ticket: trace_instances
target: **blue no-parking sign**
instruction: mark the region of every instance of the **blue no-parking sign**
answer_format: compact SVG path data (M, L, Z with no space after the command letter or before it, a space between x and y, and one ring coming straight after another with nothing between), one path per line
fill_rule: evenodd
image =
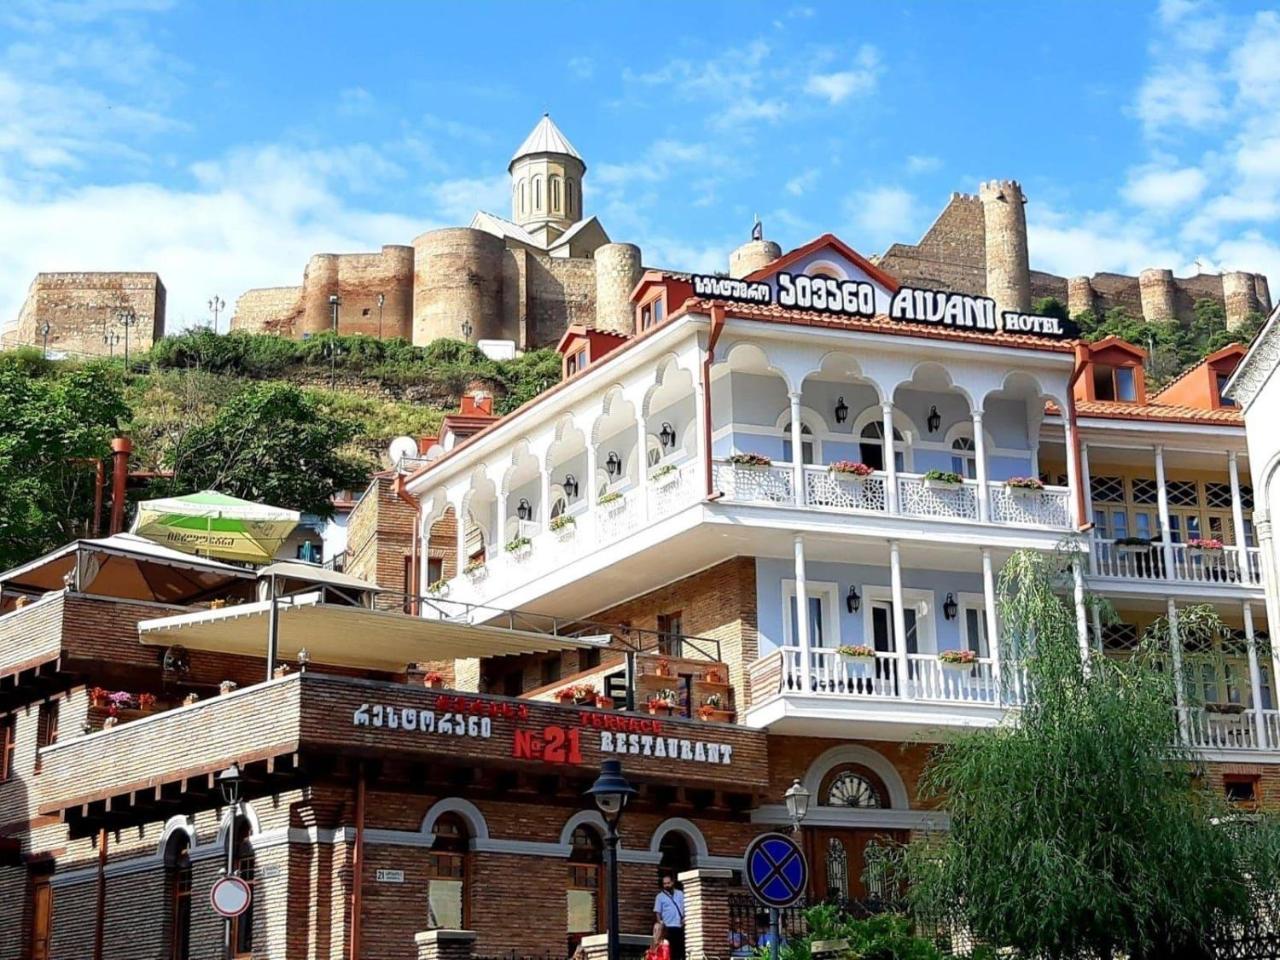
M803 896L807 886L808 868L803 853L793 839L778 833L767 833L755 838L746 850L744 875L749 889L764 906L776 908L789 907Z

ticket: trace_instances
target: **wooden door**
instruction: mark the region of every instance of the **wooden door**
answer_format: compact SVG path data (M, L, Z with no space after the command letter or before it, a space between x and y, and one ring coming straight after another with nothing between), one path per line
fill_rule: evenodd
M48 960L50 953L50 944L52 917L52 891L47 877L34 879L32 892L31 960Z
M864 829L820 828L809 831L806 851L810 865L810 896L817 900L861 900L878 898L883 892L868 889L864 878L867 846L872 843L906 842L906 831Z

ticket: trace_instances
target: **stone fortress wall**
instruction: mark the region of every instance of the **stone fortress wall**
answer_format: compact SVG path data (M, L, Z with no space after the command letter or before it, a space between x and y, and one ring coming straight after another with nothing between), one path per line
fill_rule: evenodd
M121 315L133 317L127 331L130 352L146 350L165 333L166 290L158 275L152 272L58 272L37 274L30 286L16 323L5 329L0 337L0 347L10 348L22 345L43 346L46 342L43 330L48 323L47 343L49 350L73 355L104 355L124 352L126 327ZM109 334L116 342L103 341Z
M879 265L904 283L994 297L1003 309L1027 310L1036 299L1053 296L1066 305L1072 317L1089 309L1099 316L1116 307L1149 321L1174 319L1187 324L1194 318L1194 302L1208 298L1223 304L1229 328L1240 325L1251 312L1266 313L1273 306L1266 276L1238 271L1177 278L1170 269L1151 268L1134 277L1109 272L1068 278L1030 269L1022 187L1016 181L992 181L981 185L978 196L956 193L917 245L893 244L877 261Z

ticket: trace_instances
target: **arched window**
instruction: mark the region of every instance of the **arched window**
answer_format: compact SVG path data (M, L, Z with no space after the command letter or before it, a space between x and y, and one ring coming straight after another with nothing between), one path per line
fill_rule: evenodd
M848 855L843 841L835 836L829 836L824 854L825 860L826 889L825 897L830 900L846 900L849 895L848 872Z
M550 493L551 507L549 513L549 519L553 520L565 513L568 508L568 500L562 486L554 485L551 489Z
M967 436L958 436L951 443L951 467L952 471L968 479L976 479L976 455L974 442L972 438Z
M550 198L550 208L551 212L557 213L561 212L561 179L555 175L549 178Z
M885 470L884 443L884 429L882 420L874 420L867 423L861 430L859 441L861 461L876 470ZM893 432L894 459L896 471L905 471L905 443L903 435L896 426Z
M256 876L255 854L251 841L251 826L247 819L240 817L235 820L235 852L233 858L233 872L249 885L254 894L247 909L232 920L232 939L233 957L251 957L253 953L254 913L257 896L255 880Z
M673 829L665 834L659 844L660 859L658 873L660 878L669 874L674 878L683 872L692 869L694 859L692 847L688 839L683 833Z
M573 217L575 213L575 182L571 179L566 179L565 183L566 191L566 217Z
M535 212L542 210L542 176L537 176L533 178L533 208Z
M170 839L165 850L165 877L169 922L168 950L167 957L171 960L188 960L190 941L192 871L190 854L190 837L184 830L177 830Z
M887 807L887 792L879 777L868 768L855 764L841 764L829 772L823 780L823 785L818 799L821 806L857 809L875 809Z
M604 927L602 912L604 904L603 842L599 833L589 826L580 825L572 833L566 902L567 906L567 932L571 953L584 936L597 932Z
M663 457L663 453L660 440L657 436L651 434L646 437L646 463L649 468L657 466L661 461Z
M526 214L528 209L527 204L526 179L522 178L519 184L519 210L521 214Z
M457 813L445 813L436 821L433 832L434 837L429 856L428 871L428 929L468 929L466 925L469 921L468 860L470 837L465 823Z
M808 425L801 423L802 463L808 465L815 463L815 443L812 431ZM791 428L792 423L788 422L782 426L783 434L783 459L789 462L794 462Z

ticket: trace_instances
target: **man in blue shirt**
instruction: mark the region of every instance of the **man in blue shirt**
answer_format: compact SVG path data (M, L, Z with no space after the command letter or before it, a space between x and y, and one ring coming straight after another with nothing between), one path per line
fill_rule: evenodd
M668 873L663 875L660 889L656 896L654 906L655 919L662 924L665 938L669 943L671 960L685 960L685 933L684 929L685 911L684 892L676 888L674 876Z

